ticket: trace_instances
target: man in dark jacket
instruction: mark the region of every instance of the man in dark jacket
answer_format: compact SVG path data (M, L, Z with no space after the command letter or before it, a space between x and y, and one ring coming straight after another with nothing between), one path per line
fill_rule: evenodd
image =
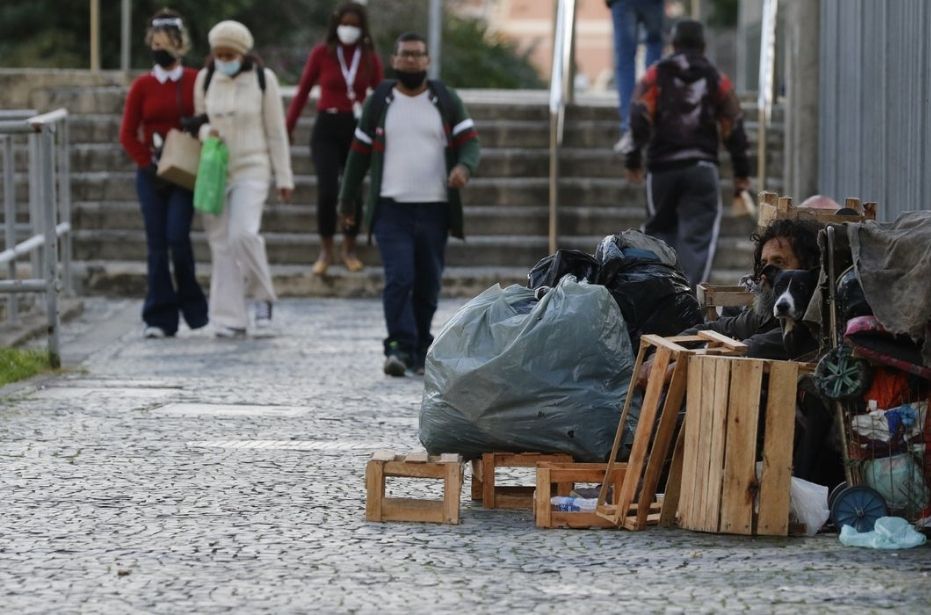
M705 45L702 26L698 21L687 20L677 23L673 33L673 54L650 67L636 87L630 113L630 121L633 143L626 155L626 177L637 184L643 181L642 148L647 147L647 205L649 218L643 228L644 232L661 239L677 250L680 264L692 284L696 285L708 279L714 255L722 212L718 166L718 143L721 139L730 152L734 173L735 195L749 187L748 143L743 127L740 105L730 80L716 69L704 56Z

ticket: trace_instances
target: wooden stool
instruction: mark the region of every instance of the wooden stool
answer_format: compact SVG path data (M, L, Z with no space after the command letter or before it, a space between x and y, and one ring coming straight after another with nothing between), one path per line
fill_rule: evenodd
M481 460L473 460L472 465L473 474L471 491L473 500L482 500L484 508L533 509L533 494L535 486L495 486L495 472L497 468L510 467L523 467L534 468L539 462L569 463L573 461L571 455L560 453L484 453ZM567 495L571 489L559 487L559 495Z
M621 482L626 468L626 464L614 464L609 474L606 463L560 463L540 462L537 467L534 513L536 528L576 528L615 527L614 523L592 512L554 511L550 500L554 494L552 485L556 484L560 490L565 492L557 495L567 495L574 487L575 483L600 483L606 479L612 483Z
M460 524L460 498L463 468L461 455L443 454L439 456L430 456L425 452L416 452L403 455L388 451L376 451L366 466L366 520L375 522L396 521ZM443 500L424 500L409 498L385 498L385 481L386 477L427 478L443 480Z

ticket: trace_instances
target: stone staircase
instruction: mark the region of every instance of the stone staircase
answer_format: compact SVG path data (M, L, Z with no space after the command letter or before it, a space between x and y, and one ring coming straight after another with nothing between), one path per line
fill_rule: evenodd
M462 91L462 95L477 124L483 150L479 172L464 192L467 241L450 240L443 291L448 295L472 296L495 282L524 283L527 270L548 252L548 117L545 92ZM145 238L134 187L134 167L117 142L125 90L118 86L58 92L49 98L70 108L74 116L71 123L74 247L79 291L112 295L141 296L145 286ZM560 162L560 246L592 252L603 235L642 224L645 212L643 187L630 185L622 178L622 158L610 149L617 138L614 103L609 99L584 98L568 110L565 143ZM324 278L312 276L309 269L319 250L315 213L316 185L308 147L314 117L306 111L299 123L291 153L297 186L292 204L269 203L262 224L277 289L282 295L371 296L378 294L382 282L377 249L361 240L361 257L369 267L355 274L335 265ZM730 215L730 163L722 162L724 215L713 277L715 282L730 283L749 269L753 222ZM781 188L781 110L777 110L769 145L770 190ZM209 250L198 220L192 235L202 278L209 277ZM755 125L748 123L748 132L754 137Z

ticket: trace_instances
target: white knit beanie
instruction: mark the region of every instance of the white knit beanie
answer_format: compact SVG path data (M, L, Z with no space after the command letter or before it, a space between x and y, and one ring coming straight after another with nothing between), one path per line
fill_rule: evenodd
M226 47L234 50L239 53L244 55L252 49L254 42L252 35L246 26L239 22L231 20L226 20L218 23L208 32L208 40L211 48Z

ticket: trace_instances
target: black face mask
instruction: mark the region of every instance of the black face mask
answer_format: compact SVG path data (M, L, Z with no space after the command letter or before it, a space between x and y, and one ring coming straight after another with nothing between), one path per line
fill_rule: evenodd
M414 90L420 87L425 80L427 75L426 71L409 72L403 71L396 71L396 75L399 82L407 89Z
M164 49L152 50L152 55L154 62L163 68L168 68L177 62L177 58L168 51Z

